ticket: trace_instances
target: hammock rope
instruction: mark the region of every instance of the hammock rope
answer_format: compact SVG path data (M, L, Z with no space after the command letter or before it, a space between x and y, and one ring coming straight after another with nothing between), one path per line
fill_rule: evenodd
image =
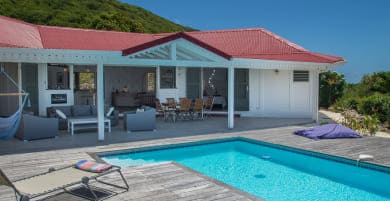
M0 117L0 140L5 140L9 139L15 135L19 127L21 121L22 113L24 107L28 99L28 93L27 93L23 90L21 90L21 93L0 93L0 96L13 96L22 95L25 97L24 98L21 105L16 112L12 115L8 117ZM7 74L4 69L1 65L0 71L0 75L3 75L12 83L19 89L19 85L12 79L12 77Z

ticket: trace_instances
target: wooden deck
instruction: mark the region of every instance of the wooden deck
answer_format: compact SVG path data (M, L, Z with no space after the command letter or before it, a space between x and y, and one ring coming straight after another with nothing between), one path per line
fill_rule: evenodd
M20 146L19 142L11 141L5 146L0 146L0 166L9 177L14 180L46 171L50 167L60 167L74 163L81 159L90 159L89 153L119 150L139 147L171 144L232 137L244 137L328 154L354 159L361 153L374 155L374 163L390 167L390 138L366 137L358 139L312 140L290 134L295 130L304 126L289 126L277 128L245 131L239 130L217 132L200 135L186 135L166 138L162 136L158 139L144 139L140 138L135 141L125 137L122 142L118 142L120 138L116 138L104 143L88 142L80 142L88 139L85 134L71 138L59 138L77 141L74 146L54 147L49 143L57 144L58 139L27 143L26 150L16 146ZM228 186L191 170L178 164L169 162L144 166L123 168L123 172L130 186L130 190L126 192L118 191L116 195L106 200L157 200L161 201L168 200L261 200L246 193ZM13 200L13 194L10 189L3 186L0 189L0 201ZM45 200L84 200L66 193L62 193ZM106 179L116 182L121 182L117 177L111 176ZM10 153L12 145L17 150L15 154ZM147 135L148 133L141 132L133 135Z

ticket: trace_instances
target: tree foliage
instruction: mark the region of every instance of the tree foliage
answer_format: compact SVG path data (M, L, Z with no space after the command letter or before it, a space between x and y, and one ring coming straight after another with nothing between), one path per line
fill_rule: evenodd
M321 73L320 76L320 106L324 107L328 107L334 103L338 99L342 97L344 89L346 85L346 81L345 80L344 75L338 73L334 71L327 71L329 72Z
M365 75L362 79L360 83L354 84L348 84L344 90L342 98L336 101L336 102L333 106L336 110L341 111L349 110L350 109L358 111L361 114L373 116L378 118L386 127L390 127L390 71L385 72L376 72L369 75Z
M165 19L139 7L120 2L117 0L0 0L0 15L7 16L36 24L83 28L110 30L129 32L152 33L187 31L192 31L194 29L177 24Z

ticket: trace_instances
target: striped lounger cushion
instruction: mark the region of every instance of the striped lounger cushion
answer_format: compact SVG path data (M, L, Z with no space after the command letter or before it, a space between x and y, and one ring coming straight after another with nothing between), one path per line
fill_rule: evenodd
M81 160L75 164L75 167L81 170L83 170L95 173L99 173L109 169L112 167L110 164L97 163L97 162L85 160Z

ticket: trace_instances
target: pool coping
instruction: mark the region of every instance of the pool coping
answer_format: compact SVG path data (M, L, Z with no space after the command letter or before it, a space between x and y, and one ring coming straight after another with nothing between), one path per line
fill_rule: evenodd
M201 140L197 140L186 142L169 144L157 145L144 146L140 147L107 151L88 153L91 157L97 161L105 163L105 162L101 157L112 155L128 153L136 153L148 151L153 151L158 150L179 148L189 146L190 146L219 143L226 142L239 141L248 142L246 143L256 144L273 148L305 155L333 161L343 163L349 165L356 166L357 161L350 158L339 156L298 148L262 141L257 139L253 139L249 137L233 136L235 137L229 137L213 139ZM264 198L258 197L223 182L210 177L197 171L173 161L165 161L192 173L209 181L213 183L226 188L238 194L248 198L254 200L264 201ZM390 174L390 167L378 164L371 163L364 161L359 162L359 167L378 171ZM135 166L128 166L130 167L143 166L141 165L137 165Z
M215 139L203 140L179 143L140 147L137 148L121 149L110 151L88 153L91 157L97 161L102 162L106 162L99 157L128 153L136 153L140 152L160 150L178 148L190 146L209 144L225 142L238 141L242 141L246 142L283 150L315 157L342 163L349 165L356 166L358 161L353 159L314 151L298 148L267 142L261 141L256 139L252 139L247 137L239 137L231 137ZM390 174L390 167L365 161L359 161L357 166L365 168L378 171Z

